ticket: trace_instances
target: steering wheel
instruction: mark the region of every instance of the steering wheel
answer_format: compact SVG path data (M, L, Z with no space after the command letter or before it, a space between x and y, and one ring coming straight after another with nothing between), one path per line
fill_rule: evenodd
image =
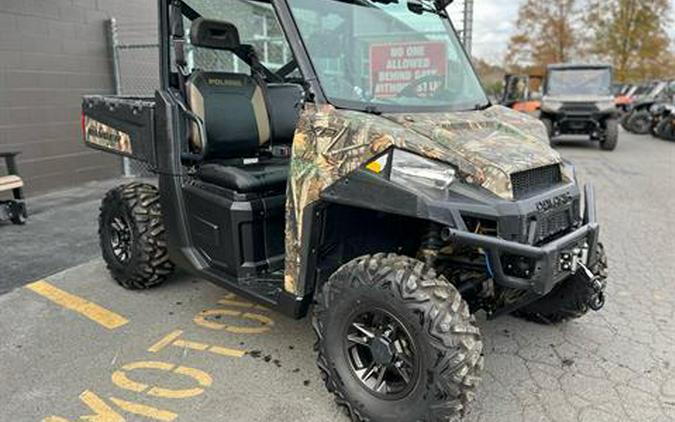
M406 97L419 97L417 89L421 84L434 81L445 82L445 75L430 74L419 78L412 81L397 94L397 98Z

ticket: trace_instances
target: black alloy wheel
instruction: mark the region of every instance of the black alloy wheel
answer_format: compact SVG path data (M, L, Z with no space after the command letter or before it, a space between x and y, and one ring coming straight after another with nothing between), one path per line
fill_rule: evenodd
M314 309L313 326L318 339L314 347L318 353L317 363L328 390L334 394L336 402L346 409L353 422L445 422L458 419L467 412L469 404L473 399L483 365L482 342L479 329L466 301L451 283L432 268L413 258L392 254L376 254L356 258L336 270L318 292Z
M111 249L114 257L122 264L127 264L130 260L132 255L133 239L133 233L130 225L127 219L124 215L119 214L111 217L110 226L110 236L109 240Z
M406 396L414 386L419 376L419 360L414 348L414 344L408 331L405 327L394 315L383 309L359 310L350 318L351 322L347 327L344 337L345 343L345 354L348 358L354 376L374 395L386 400L395 400Z

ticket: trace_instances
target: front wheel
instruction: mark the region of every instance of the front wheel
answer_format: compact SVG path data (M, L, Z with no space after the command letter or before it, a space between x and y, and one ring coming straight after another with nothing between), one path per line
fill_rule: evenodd
M337 270L319 292L312 322L317 336L318 365L328 389L335 394L337 403L346 408L353 421L446 421L463 415L473 397L483 363L481 335L467 304L455 288L444 278L421 262L411 258L394 255L379 254L355 259Z
M162 283L173 272L173 263L169 260L158 192L154 186L140 183L133 183L115 188L108 192L102 202L99 219L99 233L102 255L113 278L123 287L134 290L145 289Z
M601 149L607 151L612 151L616 149L618 142L618 120L611 118L613 119L607 119L605 123L606 126L604 136L601 141L600 144Z
M651 114L647 111L643 111L645 110L633 113L628 120L627 123L628 130L636 134L645 135L650 133L651 127Z

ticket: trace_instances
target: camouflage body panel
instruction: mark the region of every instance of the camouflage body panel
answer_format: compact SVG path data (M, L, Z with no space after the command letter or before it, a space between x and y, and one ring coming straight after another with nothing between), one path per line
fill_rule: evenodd
M506 200L513 200L510 177L512 173L563 162L560 155L550 147L545 128L539 121L531 117L500 106L481 111L453 113L404 114L376 115L356 111L337 109L329 105L307 104L300 118L294 139L287 197L285 291L297 294L297 281L300 277L303 213L307 206L319 200L321 192L389 148L395 147L448 163L456 167L466 182L478 185ZM564 172L565 178L571 180L570 172Z
M85 116L84 127L85 143L108 150L128 155L132 154L131 140L129 134L100 122L88 116Z

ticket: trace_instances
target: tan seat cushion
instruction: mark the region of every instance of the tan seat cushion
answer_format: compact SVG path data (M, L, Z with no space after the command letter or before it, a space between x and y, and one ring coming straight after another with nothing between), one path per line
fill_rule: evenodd
M23 187L23 182L21 178L17 176L13 175L9 175L7 176L0 176L0 192L19 188Z

